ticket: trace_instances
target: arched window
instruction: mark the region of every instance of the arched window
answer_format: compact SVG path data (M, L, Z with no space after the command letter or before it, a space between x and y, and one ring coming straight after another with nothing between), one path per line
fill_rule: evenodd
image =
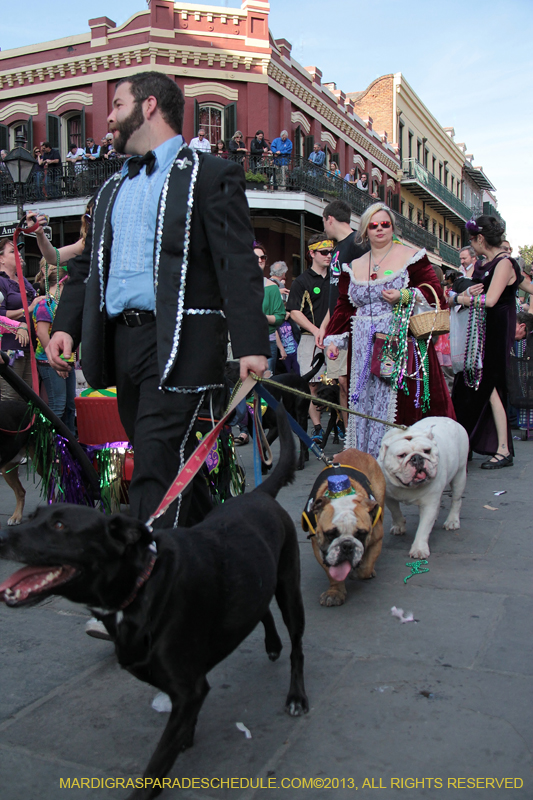
M198 104L198 124L197 129L193 132L196 137L199 128L204 128L207 140L214 146L219 139L224 140L223 107L211 104L207 105Z
M75 144L79 148L85 148L84 113L84 109L83 112L78 111L68 112L61 116L61 152L63 157L68 153L71 144Z
M9 149L13 149L16 145L16 137L18 133L22 133L25 143L24 147L30 150L32 146L31 135L31 126L30 122L27 118L26 120L17 121L9 126Z

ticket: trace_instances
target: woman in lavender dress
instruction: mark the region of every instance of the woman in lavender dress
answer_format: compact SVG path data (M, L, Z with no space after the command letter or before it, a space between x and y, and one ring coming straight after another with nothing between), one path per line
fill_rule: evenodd
M429 411L425 415L417 398L417 381L407 378L409 394L396 391L391 384L369 372L368 368L376 333L388 334L395 306L399 301L401 288L417 289L416 302L421 306L434 301L431 291L420 284L429 284L436 290L442 308L447 306L442 289L424 250L417 251L394 241L394 216L384 203L375 203L361 217L359 236L370 243L370 251L343 268L339 283L339 298L324 339L327 357L336 359L339 347L349 347L349 405L351 409L389 421L409 425L426 415L455 417L449 393L432 343L428 347L430 403ZM386 425L350 415L344 448L354 447L377 457L382 438L387 429Z

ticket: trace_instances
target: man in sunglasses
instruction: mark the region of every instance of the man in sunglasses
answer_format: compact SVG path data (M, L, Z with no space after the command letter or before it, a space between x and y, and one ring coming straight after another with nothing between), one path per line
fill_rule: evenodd
M317 350L315 340L328 309L329 293L329 268L334 242L322 233L313 235L308 241L308 254L311 264L308 269L296 278L292 283L287 305L291 317L298 325L302 334L298 348L297 357L301 376L311 369L312 360ZM315 406L311 401L309 412L314 428L312 436L314 441L321 442L324 432L321 425L320 414ZM316 395L317 386L324 371L323 366L308 386L312 395Z

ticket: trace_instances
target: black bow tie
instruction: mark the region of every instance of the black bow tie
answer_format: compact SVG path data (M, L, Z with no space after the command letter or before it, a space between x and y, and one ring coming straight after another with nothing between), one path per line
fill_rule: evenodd
M144 156L134 156L128 160L128 177L131 179L137 176L141 170L143 166L146 166L146 174L149 176L154 170L156 162L156 157L153 151L149 150Z

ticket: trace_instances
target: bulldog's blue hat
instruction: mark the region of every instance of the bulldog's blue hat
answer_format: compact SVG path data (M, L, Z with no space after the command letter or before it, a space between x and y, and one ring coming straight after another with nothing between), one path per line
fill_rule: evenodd
M328 478L328 489L326 495L331 498L334 498L352 494L354 493L349 477L344 474L339 475L334 475Z

